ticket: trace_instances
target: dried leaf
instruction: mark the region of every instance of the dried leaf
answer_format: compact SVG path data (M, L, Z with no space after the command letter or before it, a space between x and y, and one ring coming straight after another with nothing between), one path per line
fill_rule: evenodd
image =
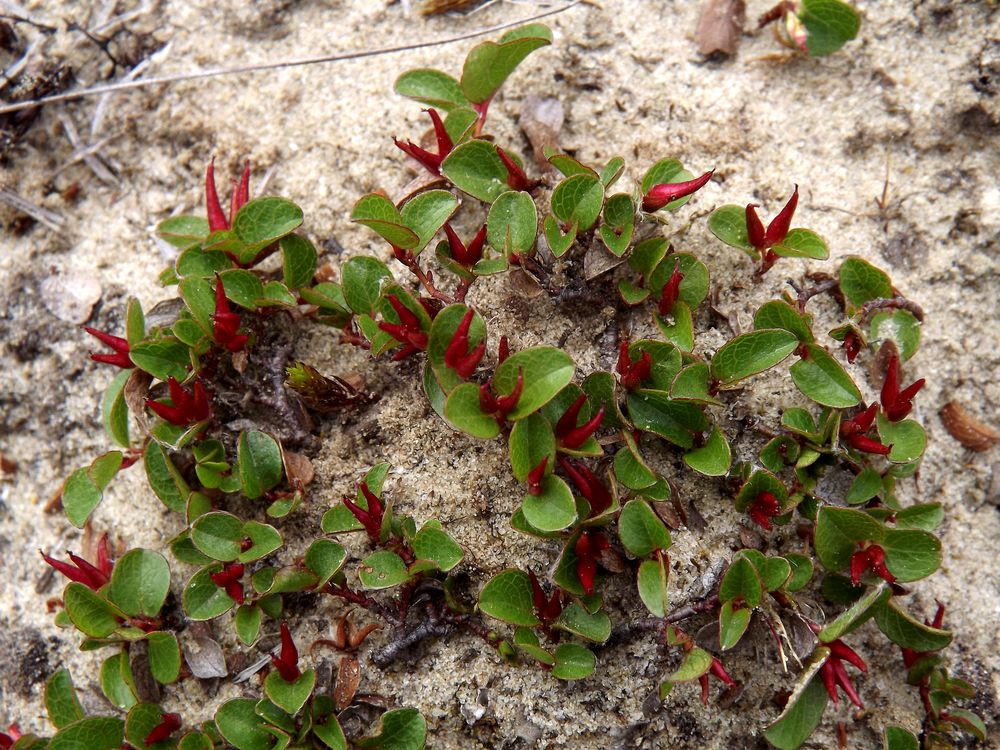
M529 95L523 100L519 117L519 124L531 144L536 162L541 169L552 169L544 153L546 148L558 149L558 138L564 122L564 109L560 101L554 98L545 98Z
M315 469L310 459L303 455L289 451L283 451L284 467L289 483L293 485L297 481L304 487L313 481L315 474Z
M422 0L417 5L418 12L424 16L429 16L436 15L463 10L478 3L480 0Z
M321 413L328 413L352 406L370 402L374 395L358 390L345 380L336 376L327 377L314 368L300 361L287 368L286 386L298 395L306 407Z
M334 699L337 712L345 710L353 701L358 689L361 674L360 665L355 656L349 654L343 656L340 661L334 691Z
M939 415L948 433L966 448L978 452L986 451L1000 442L1000 433L971 415L955 400L949 402L940 410Z
M702 10L696 33L696 37L699 53L707 57L722 56L732 56L736 53L745 20L745 0L708 0Z
M129 411L135 418L143 435L149 435L149 425L145 405L146 400L149 396L149 391L152 380L152 375L138 368L134 368L126 382L123 391L123 396Z
M224 654L222 648L214 639L206 637L197 637L184 646L185 659L191 672L196 678L205 679L225 677L228 673Z

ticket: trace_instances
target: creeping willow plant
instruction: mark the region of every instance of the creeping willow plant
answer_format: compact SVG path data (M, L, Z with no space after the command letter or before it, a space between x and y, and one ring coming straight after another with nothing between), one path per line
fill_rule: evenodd
M828 702L865 704L867 639L854 632L869 621L902 651L903 663L885 668L914 686L922 697L924 746L944 747L960 730L983 736L982 721L950 703L969 696L969 685L949 676L940 653L952 640L939 613L927 624L909 611L910 585L940 566L940 504L906 502L900 488L918 469L927 438L913 412L923 379L907 385L902 370L919 346L921 321L884 272L851 256L836 271L761 305L750 329L710 351L696 338L711 280L700 258L673 247L662 228L712 181L713 171L661 158L631 181L620 156L592 166L556 149L543 154L551 171L537 178L514 148L487 138L489 104L519 62L552 40L548 28L533 24L472 48L458 78L431 68L404 73L395 90L427 106L436 152L396 137L422 177L399 204L376 192L358 199L351 218L381 236L395 269L376 257L356 255L317 280L317 250L300 229L303 211L283 197L250 197L249 168L234 188L229 213L222 210L210 165L206 183L207 217L173 217L159 224L159 234L179 252L162 279L182 300L172 319L149 326L138 300L130 300L121 332L88 331L112 350L91 358L118 368L103 401L104 424L117 447L70 475L62 491L67 518L78 528L90 522L115 474L140 462L153 493L176 517L171 566L160 550L132 549L113 560L105 540L95 560L44 558L68 579L56 622L82 634L81 648L103 651L100 686L121 715L86 716L65 671L53 676L45 690L54 739L4 733L3 747L164 748L422 747L427 730L420 713L404 706L384 712L377 730L339 721L363 697L358 649L381 621L383 644L370 661L384 666L418 639L467 632L507 662L546 670L555 680L602 679L596 655L613 636L652 632L664 646L661 699L708 702L718 686L734 701L754 670L730 652L754 629L772 634L775 668L787 672L783 709L763 734L776 748L797 748L820 722ZM309 498L311 434L303 414L367 408L373 397L290 356L280 336L314 320L384 366L409 357L421 362L420 383L445 435L449 428L504 444L523 496L509 522L555 559L550 571L510 567L472 585L461 573L465 552L436 519L418 521L400 511L408 502L387 485L388 463L370 467L322 517L321 534L297 557L286 552L280 526ZM558 297L555 268L571 274L588 247L611 255L621 312L657 334L617 342L615 369L580 372L573 357L555 345L517 348L488 334L485 312L472 303L480 280L515 268ZM139 685L187 680L176 636L185 622L223 619L268 670L259 695L228 700L201 726L161 709ZM730 514L760 534L760 545L735 551L709 594L671 609L670 595L688 582L670 582L670 548L686 512L660 457L672 454L731 498ZM755 259L757 280L780 258L826 259L827 243L811 230L792 228L793 213L809 208L797 186L767 225L750 199L716 209L708 220L712 233ZM776 368L788 373L803 402L759 427L767 442L740 440L723 407L739 402L757 375ZM334 696L321 681L306 626L285 608L287 600L326 595L367 613L364 626L342 617L334 636L314 642L342 652ZM810 300L831 294L841 321L827 334L815 326ZM626 582L634 594L626 609L606 604L605 592ZM884 735L890 748L913 747L914 735L893 726ZM167 602L174 576L183 577L181 619ZM884 366L874 383L855 382L876 354Z

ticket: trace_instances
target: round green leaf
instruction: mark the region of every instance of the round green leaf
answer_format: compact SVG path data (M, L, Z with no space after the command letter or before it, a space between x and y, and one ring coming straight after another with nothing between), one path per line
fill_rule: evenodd
M170 581L170 570L167 562L161 554L150 550L140 549L132 549L117 561L112 572L108 594L111 601L127 614L134 616L141 615L153 617L158 615L169 591Z
M805 344L806 356L790 367L791 378L802 393L819 404L836 408L847 408L857 405L861 400L861 393L854 381L839 363L823 347L813 344Z
M347 558L347 553L343 546L334 541L323 539L316 539L307 549L304 560L306 567L319 578L318 586L322 587L340 570Z
M550 673L558 679L567 680L573 680L585 678L592 674L596 665L596 658L590 650L576 643L560 643L553 653L555 661Z
M458 429L475 437L486 439L494 439L500 432L500 428L493 416L484 413L480 406L479 386L473 383L463 383L453 389L447 398L444 408L445 416L449 423Z
M112 634L119 624L119 618L124 619L124 614L117 610L111 603L81 583L71 582L66 587L63 594L65 610L73 625L86 635L95 638L104 638Z
M182 597L184 610L191 619L198 621L213 619L227 612L234 605L234 600L227 595L224 589L211 580L211 574L219 572L223 568L219 563L204 567L193 575L185 587Z
M282 273L284 282L290 289L297 289L310 283L316 271L317 257L316 250L312 242L302 235L291 234L282 238L280 242L282 253Z
M767 471L759 470L752 473L737 494L735 505L738 512L744 512L756 499L762 492L770 492L778 501L780 507L784 509L788 501L788 490L779 478Z
M707 266L696 257L688 253L671 253L663 258L652 271L648 278L648 285L655 295L655 299L659 299L663 288L677 267L683 277L678 288L678 299L686 303L692 310L696 309L708 295L710 283L710 276Z
M174 634L170 632L154 631L147 636L150 671L156 681L162 684L169 684L175 682L178 678L181 665L181 660L179 646Z
M630 489L641 490L654 484L657 480L656 475L638 452L638 447L631 435L624 433L625 439L625 444L616 454L614 460L614 471L616 479Z
M789 564L791 568L791 576L785 585L786 591L793 592L803 589L808 584L812 577L814 567L811 558L805 555L798 553L788 553L783 556Z
M819 260L826 260L829 256L829 251L824 240L817 234L810 230L802 228L796 228L790 230L784 240L772 248L773 252L780 257L808 258Z
M891 281L887 274L861 258L851 256L844 260L839 270L839 283L840 289L852 306L859 307L868 301L879 298L889 298L893 296L893 290Z
M723 602L735 602L741 599L751 608L758 606L762 600L763 590L759 574L757 570L747 557L739 555L733 561L726 572L719 589L719 599Z
M780 329L761 329L745 333L727 342L712 357L711 368L712 376L725 385L729 385L747 377L764 371L778 364L788 357L799 345L798 339L791 332Z
M877 426L880 438L884 445L891 445L891 450L887 457L891 462L903 464L919 460L925 451L927 439L926 433L921 425L916 421L908 419L893 423L887 419L880 413L877 420Z
M817 636L822 643L828 643L837 639L857 628L873 616L891 595L891 591L885 583L880 584L866 591L846 610L824 626Z
M423 750L426 740L427 729L425 719L416 709L408 708L389 710L380 717L379 729L376 735L356 742L359 748L376 748L380 750Z
M215 723L220 733L225 740L239 750L270 750L274 742L274 737L265 730L263 721L256 713L254 700L238 698L225 702L215 714Z
M240 552L237 559L244 563L253 561L262 558L278 549L282 544L283 540L280 534L273 526L255 521L248 521L242 528L241 536L250 540L251 546Z
M127 715L125 725L125 740L136 748L144 748L149 747L155 750L167 750L176 746L176 741L169 739L148 745L145 743L145 739L154 728L162 722L163 712L159 705L148 703L139 703L131 708Z
M419 254L433 238L449 218L454 214L458 207L458 200L451 192L444 190L430 190L418 194L403 205L400 213L404 224L417 236L417 243L411 249L415 254Z
M122 720L116 717L103 716L97 717L83 718L60 729L57 733L48 743L47 747L52 750L115 750L121 746L124 738L124 726Z
M619 517L618 532L623 545L629 553L637 557L644 557L657 550L667 550L671 544L671 537L665 525L645 501L640 499L632 499L625 504Z
M717 238L726 244L744 251L754 258L759 258L759 254L754 248L749 241L747 229L745 207L729 204L716 209L709 217L709 229Z
M575 362L564 352L556 347L539 346L517 352L509 357L497 367L493 381L494 391L501 396L508 395L514 391L519 372L523 374L524 386L516 406L508 415L508 419L515 421L535 412L558 394L571 380L575 371Z
M708 672L711 666L713 657L710 653L700 647L695 647L691 651L687 652L681 664L676 671L667 677L668 682L685 682L697 679Z
M920 622L907 613L894 598L890 598L885 604L876 611L874 618L880 630L894 643L904 648L908 648L918 652L931 652L940 650L948 646L953 638L951 633Z
M191 536L194 545L201 551L213 559L225 562L233 561L240 555L242 542L244 535L244 523L234 515L224 512L211 512L198 517L192 525Z
M297 205L283 198L268 196L254 199L242 206L233 220L232 231L244 244L265 246L295 230L303 222L303 212Z
M487 238L490 245L506 257L527 252L533 248L538 231L538 218L535 203L526 192L506 191L498 196L490 208L487 220Z
M281 450L274 438L264 432L253 430L240 433L237 445L237 462L244 494L250 499L256 499L279 483L283 474L282 467Z
M807 343L812 343L814 339L811 327L811 316L797 311L789 304L783 300L772 300L759 308L754 317L754 329L783 329L795 334L800 341Z
M363 585L369 589L382 589L400 585L409 579L410 575L405 563L396 553L386 550L373 553L360 562L359 577Z
M565 225L576 224L579 231L587 231L594 225L603 207L604 201L604 186L596 175L582 173L572 175L558 184L552 193L551 200L552 213Z
M105 659L102 663L100 671L100 682L102 691L107 699L115 706L126 711L138 703L136 689L127 654L121 651Z
M751 618L752 609L741 607L734 608L733 602L727 600L720 609L719 620L719 640L721 650L726 651L736 646L746 631Z
M857 551L859 542L870 541L881 543L885 533L884 527L868 514L858 510L826 506L819 510L815 532L815 549L820 561L828 570L835 571L846 567L852 554Z
M171 376L182 382L188 377L188 368L191 362L188 346L172 336L156 340L142 342L131 347L129 355L135 365L160 380L166 381Z
M264 694L277 706L290 715L295 716L309 698L315 686L317 675L315 670L310 669L305 671L293 682L286 682L277 671L270 672L264 680Z
M249 310L257 310L258 302L263 294L263 284L255 274L242 269L232 269L221 273L219 277L222 283L226 297L235 303Z
M693 351L694 341L694 335L692 315L690 307L682 300L675 303L669 318L665 318L654 313L654 320L662 335L666 340L672 343L681 351L686 353Z
M68 670L64 668L54 673L46 682L44 696L47 714L51 723L58 729L85 717L84 711L76 695L74 686Z
M917 529L891 529L886 531L881 543L885 553L885 565L901 584L921 579L935 572L941 566L941 543L936 537L925 531Z
M479 596L479 609L490 616L513 625L533 627L541 624L534 610L530 580L527 574L520 570L508 569L496 575L484 586Z
M783 712L765 731L765 736L770 743L780 750L796 750L812 733L821 720L828 698L823 682L816 673L819 663L814 670L808 670L802 674L807 678L802 679L789 699ZM828 653L827 649L821 651Z
M907 360L913 356L919 347L921 336L921 324L910 311L902 309L876 312L871 318L869 342L876 347L884 341L891 341L895 343L903 361Z
M640 564L637 575L637 588L641 599L649 611L656 617L664 617L668 606L667 586L669 570L663 557L658 557L655 559L645 560Z
M846 43L857 36L860 26L860 18L856 10L842 0L803 0L796 14L807 30L806 46L810 55L815 56L827 55L837 51Z
M731 453L729 445L724 435L719 427L715 425L709 438L702 447L687 452L684 456L684 462L692 469L706 476L724 476L728 471L731 464Z
M467 106L469 103L458 81L454 77L434 69L421 68L408 71L399 76L395 82L394 89L399 94L445 111L461 106Z
M543 532L559 531L566 528L576 520L577 516L576 502L569 487L563 479L553 474L548 474L542 479L540 495L525 495L521 508L527 522L536 529Z
M356 313L370 315L374 314L376 305L382 296L382 279L391 279L392 275L384 263L373 257L367 256L357 256L347 260L342 269L342 289L345 300L351 309Z
M469 52L464 63L461 79L461 90L471 103L480 103L489 101L511 73L530 53L544 46L551 44L552 38L551 30L543 24L532 24L509 31L502 36L499 43L490 41L480 43Z
M451 570L462 560L464 553L462 549L447 533L440 529L426 525L412 538L412 548L418 560L432 561L440 571L446 572Z
M540 414L536 413L516 422L509 437L508 443L511 465L515 478L520 482L525 482L529 473L543 460L548 457L546 472L550 472L554 467L556 448L555 436L551 424Z
M577 636L596 643L604 643L611 636L611 621L607 614L602 611L591 613L576 603L572 603L563 610L555 624L557 628L564 630Z
M510 189L507 182L508 173L493 144L486 141L473 139L456 147L443 161L441 167L442 174L459 189L486 203L491 203Z

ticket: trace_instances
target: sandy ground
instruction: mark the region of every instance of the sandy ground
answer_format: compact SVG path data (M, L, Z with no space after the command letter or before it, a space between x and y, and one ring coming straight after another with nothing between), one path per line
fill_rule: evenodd
M926 309L923 344L908 372L928 379L916 411L931 440L919 479L902 485L906 501L941 501L949 512L941 531L946 555L942 571L915 587L913 609L930 613L936 598L948 604L956 639L949 652L955 673L977 685L976 709L1000 740L1000 626L998 452L972 455L947 436L936 412L953 398L987 421L998 422L1000 347L997 331L1000 135L1000 16L992 2L859 2L865 20L858 40L830 59L773 60L776 45L768 32L745 35L737 59L715 64L700 60L692 40L700 2L603 2L554 17L555 45L530 57L491 108L492 131L527 151L515 121L523 96L558 96L567 110L562 144L593 163L621 153L639 170L659 158L675 155L696 171L716 167L716 177L678 221L681 247L707 262L724 311L746 328L753 309L807 269L830 270L834 264L783 262L757 288L749 285L749 262L711 238L703 218L718 204L755 199L773 213L797 182L803 190L797 222L826 236L834 262L857 253L890 270L898 288ZM0 721L42 730L41 685L53 670L67 663L96 707L96 661L53 625L44 600L58 594L34 550L78 549L79 536L60 515L41 510L67 474L106 448L98 397L113 374L85 358L91 345L77 325L119 329L126 296L136 294L147 307L168 295L156 281L169 257L150 229L173 212L201 212L200 176L213 153L222 176L252 157L256 180L271 171L269 191L294 199L306 210L305 231L318 242L336 238L349 255L386 251L346 218L357 195L382 187L392 193L410 177L389 136L414 136L425 127L419 107L390 93L398 72L427 64L456 72L470 43L351 62L157 87L114 97L102 126L91 135L94 100L50 107L0 170L0 185L62 215L64 226L16 228L16 213L0 209L6 230L0 243L0 350L6 373L0 397L0 449L19 466L0 483L0 546L5 562L0 608ZM652 696L671 665L649 640L604 650L596 676L575 684L560 684L536 669L512 669L465 637L431 645L416 664L365 670L361 689L420 709L429 720L432 748L724 748L764 746L758 733L775 712L770 697L789 683L768 648L729 659L735 676L749 685L733 709L701 708L693 687L679 688L663 709ZM439 517L468 551L466 569L480 580L507 565L549 566L557 550L520 536L506 522L519 497L501 445L468 440L432 417L411 367L371 363L320 326L308 328L295 354L329 372L359 372L383 399L357 415L324 422L312 501L288 534L290 554L303 550L324 511L368 465L385 458L397 467L390 487L397 504L419 518ZM500 1L473 16L422 19L382 0L160 2L127 26L138 35L122 37L141 55L169 43L155 73L440 38L530 14L535 5ZM513 347L563 340L585 372L610 365L612 308L585 304L567 313L544 298L525 301L498 280L473 293L473 302L493 311L493 331L511 334ZM847 721L851 747L870 748L887 722L918 728L920 709L914 692L902 686L902 663L870 624L855 639L874 669L858 683L869 710L857 715L832 709L808 747L831 747L833 720ZM710 533L677 533L671 586L679 601L714 559L728 555L737 520L719 485L687 479L680 487L710 521ZM96 530L112 528L131 546L160 546L180 529L133 470L115 480L95 518ZM43 43L47 59L66 59L88 83L108 74L109 62L79 35L61 31ZM192 724L241 687L189 681L165 699ZM118 178L105 184L81 162L65 167L73 152L59 117L68 117L89 140L109 139L99 151ZM777 375L756 381L748 411L769 419L797 397ZM42 20L87 24L97 3L26 2ZM299 633L328 635L335 605L299 606ZM698 346L711 352L730 331L708 331ZM664 471L676 472L680 457L667 451L654 459ZM889 162L889 207L877 207ZM755 19L770 3L751 0L747 16ZM80 196L69 202L60 193L76 183ZM68 306L60 287L82 298Z

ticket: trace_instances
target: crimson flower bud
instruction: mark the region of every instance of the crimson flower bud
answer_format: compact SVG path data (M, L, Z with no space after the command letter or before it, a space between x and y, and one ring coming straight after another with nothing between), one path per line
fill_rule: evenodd
M775 496L769 492L765 491L758 494L748 509L748 513L753 521L766 530L771 530L772 526L771 519L781 514L781 510L779 502Z
M664 317L670 315L679 297L679 286L684 277L679 271L679 258L675 263L675 268L662 290L660 299L658 303L658 311L660 315Z
M281 648L279 656L271 655L271 660L283 680L290 683L295 682L302 675L298 665L298 652L286 623L282 622L280 627L281 637Z
M709 675L723 682L726 686L731 687L735 686L736 682L725 669L720 660L713 656L709 670L699 678L701 690L701 698L703 705L707 706L709 694Z
M470 377L485 354L486 347L485 340L480 342L473 350L469 351L469 331L475 312L470 308L466 313L456 330L445 352L444 358L445 364L455 370L459 377L464 380Z
M837 686L841 688L855 706L859 708L864 707L850 679L842 662L846 661L863 672L867 672L867 666L863 659L839 638L825 645L830 649L830 653L820 669L820 674L827 692L835 706L838 705Z
M249 188L250 162L246 161L239 183L234 185L231 196L229 217L224 213L217 193L214 176L214 157L210 162L206 174L205 188L206 196L206 208L210 232L229 230L236 214L249 200Z
M559 463L581 494L587 501L590 507L588 518L593 518L602 514L610 507L613 501L613 496L605 485L586 465L579 461L574 461L559 455Z
M589 595L593 593L597 569L597 560L599 553L607 549L610 545L606 537L599 532L584 531L578 539L574 547L574 551L578 558L576 569L578 579L586 594Z
M107 556L107 538L105 534L102 538L104 551L98 551L98 565L94 565L76 554L69 553L70 562L59 561L39 551L46 563L72 581L81 583L95 592L109 582L112 566Z
M159 724L153 728L145 738L143 743L145 747L149 747L168 738L181 727L181 719L179 714L175 713L164 713Z
M528 474L526 480L528 488L528 494L534 496L540 495L542 491L541 483L544 478L549 459L549 456L545 456Z
M427 350L428 336L422 329L419 319L416 314L400 301L396 295L389 294L385 297L395 311L399 319L400 323L379 322L378 327L392 336L405 346L393 357L398 361L419 351Z
M168 385L172 406L164 403L147 399L146 406L165 421L176 426L185 426L206 420L211 416L211 408L207 392L200 379L195 378L190 394L172 375L168 379Z
M135 367L129 356L130 348L126 338L114 336L90 327L84 326L85 331L113 350L114 354L102 353L90 353L90 359L96 362L114 365L121 368L126 369Z
M896 422L906 417L912 409L912 400L925 384L925 379L920 379L903 389L899 390L899 364L898 357L892 356L889 361L881 393L881 403L887 417L891 422Z
M746 209L746 216L748 239L751 245L760 251L764 251L784 241L789 231L791 221L797 206L799 193L797 184L792 195L788 201L778 214L765 229L756 212L757 204L747 204Z
M711 179L714 173L714 168L697 178L687 181L676 183L664 183L653 186L643 197L642 210L648 213L654 212L679 199L692 194L706 185Z
M652 358L649 352L643 352L639 360L633 362L629 354L629 345L627 341L620 343L619 356L616 369L619 375L619 384L627 390L633 390L651 375Z
M596 431L599 427L604 415L604 406L602 405L596 414L581 426L577 426L577 418L582 407L587 400L586 394L581 394L557 422L555 429L556 436L560 445L571 450L575 450L581 447Z
M507 184L512 190L521 191L531 191L540 184L540 180L529 180L521 166L504 151L501 147L497 146L496 150L508 173Z
M433 175L440 176L440 166L444 159L453 150L453 142L436 110L432 108L426 110L432 121L438 148L438 153L434 154L418 146L411 141L404 143L397 138L393 139L396 146L427 169Z
M447 237L452 258L456 262L466 268L470 268L482 259L487 232L487 228L484 223L468 246L465 245L451 226L449 222L446 222L444 228Z
M244 591L241 579L245 571L245 566L241 563L231 563L218 573L210 574L211 580L218 586L226 591L227 595L235 601L238 605L244 603Z
M238 334L241 323L240 316L231 310L220 276L216 275L216 306L213 316L213 335L214 341L230 352L234 353L243 350L248 340L248 336Z
M858 335L850 330L846 335L842 344L844 350L849 363L853 364L862 347L862 341Z

